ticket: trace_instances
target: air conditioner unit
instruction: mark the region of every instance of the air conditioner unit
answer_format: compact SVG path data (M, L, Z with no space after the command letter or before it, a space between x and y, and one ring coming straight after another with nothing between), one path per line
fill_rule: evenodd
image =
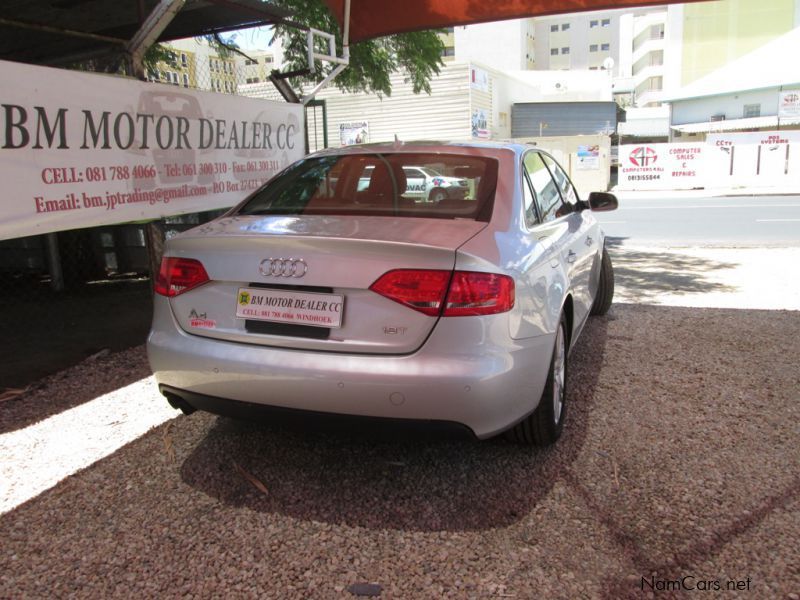
M711 122L723 121L726 119L725 114L718 114L716 115L712 115L710 119Z

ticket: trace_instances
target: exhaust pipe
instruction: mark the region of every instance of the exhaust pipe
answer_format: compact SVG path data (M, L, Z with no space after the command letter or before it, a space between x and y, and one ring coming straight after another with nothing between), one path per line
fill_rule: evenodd
M181 411L185 415L190 415L197 410L185 400L176 394L170 392L162 391L162 393L173 408Z

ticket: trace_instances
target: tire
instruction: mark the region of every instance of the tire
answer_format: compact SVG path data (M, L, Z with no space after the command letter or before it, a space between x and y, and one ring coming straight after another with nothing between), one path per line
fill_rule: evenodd
M568 378L568 349L567 320L562 312L557 332L547 380L542 396L535 411L524 419L508 432L508 438L514 442L541 447L547 447L556 442L562 434L566 410L566 393Z
M614 289L614 274L611 260L605 248L603 248L600 273L597 293L590 311L591 315L599 316L607 313L613 301Z
M429 197L429 202L438 203L442 200L447 199L447 194L444 190L440 189L435 189L430 192Z

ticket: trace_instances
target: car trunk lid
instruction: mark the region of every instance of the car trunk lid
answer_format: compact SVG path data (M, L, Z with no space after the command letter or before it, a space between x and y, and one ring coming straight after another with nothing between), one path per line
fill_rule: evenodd
M456 250L487 225L474 220L356 216L272 216L229 216L191 230L169 241L166 255L199 260L211 281L170 299L174 317L183 331L195 335L257 345L356 353L403 354L420 348L439 318L418 312L371 291L370 286L388 271L399 269L453 270Z

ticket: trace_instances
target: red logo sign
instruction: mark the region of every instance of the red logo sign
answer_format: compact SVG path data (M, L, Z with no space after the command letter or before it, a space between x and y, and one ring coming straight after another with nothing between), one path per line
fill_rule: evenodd
M629 157L630 162L636 166L643 167L653 165L657 160L657 154L653 148L644 146L635 148L630 154Z

